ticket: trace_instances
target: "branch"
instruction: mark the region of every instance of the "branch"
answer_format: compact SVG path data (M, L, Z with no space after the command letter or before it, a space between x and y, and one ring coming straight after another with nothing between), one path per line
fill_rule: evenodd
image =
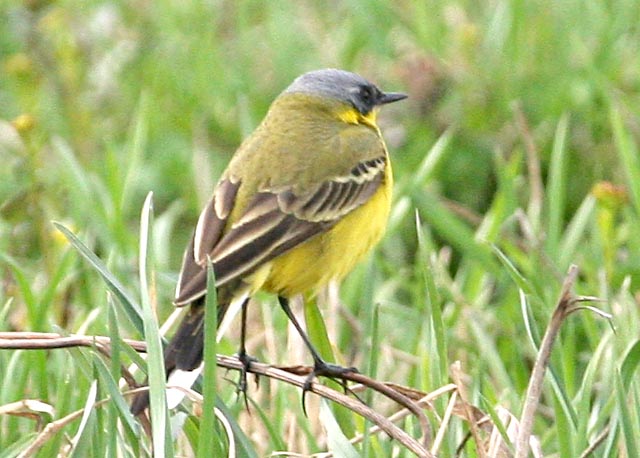
M98 345L105 347L110 347L110 338L103 336L96 336L74 335L65 336L55 333L23 332L0 332L0 349L26 349L30 350L39 349L55 349L84 346L85 347L91 347ZM146 352L146 343L139 341L128 339L121 339L126 343L139 352Z
M324 385L313 382L309 391L344 406L375 424L391 437L397 440L418 456L429 458L433 457L425 447L404 431L396 426L388 419L363 403ZM306 376L298 375L294 372L310 373L312 368L303 367L283 368L275 367L265 364L252 362L250 367L249 372L284 382L300 388L304 387L306 380ZM355 381L378 391L378 388L384 387L380 392L386 396L390 391L396 394L395 399L404 398L402 405L411 405L419 409L412 401L381 383L359 374L345 374L344 380ZM242 363L235 357L217 355L217 362L218 366L229 369L242 370ZM425 415L420 411L421 416Z
M341 378L347 381L358 383L375 391L389 398L404 407L418 418L423 432L423 442L426 447L431 430L429 423L421 407L409 397L404 394L399 390L396 389L391 385L375 380L363 374L355 372L342 374ZM274 366L292 374L308 376L312 372L313 368L306 366ZM218 365L221 365L219 360Z
M63 336L53 333L15 332L0 332L0 349L52 349L74 347L97 347L103 350L110 348L110 338L103 336L83 336L79 335ZM403 445L417 456L427 458L434 457L424 446L385 417L361 402L328 387L314 382L309 391L330 400L342 405L374 423L383 431ZM426 417L419 406L408 397L392 386L372 379L361 374L354 373L346 375L345 380L356 382L377 391L402 405L417 416L423 428L425 442L428 436L426 432L430 430ZM286 368L279 368L255 362L249 367L249 372L277 380L302 388L307 378L301 375L310 373L312 368L303 366L298 366ZM227 369L242 370L242 363L235 357L217 355L217 365ZM123 339L128 344L137 351L142 352L147 351L145 342Z
M572 306L578 300L570 293L578 274L578 266L572 265L569 270L563 284L558 302L547 328L540 347L529 382L525 402L520 420L520 425L516 441L515 458L527 458L529 451L529 444L534 418L540 399L544 377L549 361L554 342L565 319L572 311Z

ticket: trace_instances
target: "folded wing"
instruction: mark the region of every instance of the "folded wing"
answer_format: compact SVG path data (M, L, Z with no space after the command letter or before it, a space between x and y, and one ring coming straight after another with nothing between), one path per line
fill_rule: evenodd
M227 179L221 180L213 197L201 215L192 240L185 255L176 293L175 305L185 305L204 295L206 291L206 272L207 258L212 259L217 286L223 286L250 274L262 265L314 236L331 228L346 215L369 200L382 184L387 160L384 155L374 159L361 162L351 169L350 173L322 182L309 192L296 194L289 188L263 190L254 196L239 219L227 228L227 220L232 210L238 190L242 183Z

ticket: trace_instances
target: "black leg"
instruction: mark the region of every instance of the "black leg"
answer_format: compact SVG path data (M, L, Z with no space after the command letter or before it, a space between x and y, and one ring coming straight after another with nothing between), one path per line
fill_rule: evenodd
M338 365L327 363L319 354L297 320L290 307L288 299L280 296L278 298L281 307L298 332L312 355L314 362L314 368L311 374L307 378L303 387L302 402L303 411L306 416L306 411L305 398L306 392L310 390L313 379L318 376L322 376L341 379L348 373L359 372L355 367L346 368ZM346 390L346 383L342 379L342 385Z
M242 368L240 372L240 378L238 382L237 391L238 395L242 395L244 398L246 408L249 409L246 393L247 389L247 376L251 363L256 360L256 359L248 355L245 348L246 330L247 310L249 298L246 298L242 305L241 312L241 323L240 346L238 353L238 358L242 364Z

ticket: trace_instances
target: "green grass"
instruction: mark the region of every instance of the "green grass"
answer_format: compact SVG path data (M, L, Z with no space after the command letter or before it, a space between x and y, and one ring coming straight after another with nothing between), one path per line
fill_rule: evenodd
M336 357L382 379L429 392L451 381L450 364L460 360L469 402L496 418L501 408L520 416L534 358L569 265L580 266L575 294L600 297L594 305L613 315L611 322L586 309L568 317L555 344L533 430L546 456L577 457L607 429L593 457L635 457L640 449L640 388L637 368L640 361L640 147L640 4L633 0L449 2L342 1L329 4L314 2L83 2L37 1L0 3L0 269L0 331L39 331L111 336L115 341L113 360L92 349L0 351L0 407L25 399L38 399L54 409L36 419L0 414L0 457L18 456L45 425L101 400L110 398L47 437L36 456L149 456L152 441L128 412L118 387L120 365L145 364L122 340L154 332L153 313L163 320L172 312L171 300L182 253L199 212L237 144L258 124L273 98L300 72L331 65L359 72L389 90L407 91L411 98L384 111L380 121L393 158L397 189L388 234L373 254L341 285L341 304L320 304ZM228 419L239 456L267 456L274 451L309 453L326 450L326 443L345 445L330 412L310 396L309 419L302 415L299 390L263 379L249 390L251 415L235 397L235 374L218 369L215 383L207 385L218 394L215 404ZM293 364L310 361L296 340L289 341L286 320L272 298L263 295L250 308L249 352L265 362ZM163 445L166 455L188 455L229 445L228 431L207 412L206 442L200 438L201 417L189 416L180 439ZM453 458L470 425L455 416L447 427L437 456ZM397 444L370 433L356 452L369 457L390 457ZM429 418L436 432L447 407L447 397L437 399ZM237 327L214 350L228 355L237 351ZM140 219L148 192L154 192L153 218ZM387 415L396 407L374 395L371 406ZM530 175L531 141L540 165L540 177ZM365 422L353 416L348 427L362 433ZM411 419L399 424L415 436L418 423ZM472 439L464 447L463 456L478 456ZM158 355L151 354L150 375L160 370ZM165 427L160 419L154 438L159 442Z

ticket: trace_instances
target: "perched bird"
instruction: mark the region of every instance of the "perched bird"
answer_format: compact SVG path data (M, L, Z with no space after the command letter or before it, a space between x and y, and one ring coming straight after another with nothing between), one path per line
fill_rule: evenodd
M185 252L174 303L178 307L189 306L188 312L165 350L165 368L170 381L174 374L193 371L200 366L203 357L204 299L207 288L207 262L211 259L216 280L219 326L231 304L241 305L244 328L248 298L259 290L277 295L280 305L299 332L314 358L314 370L307 382L319 375L338 377L349 369L326 363L314 348L289 307L289 299L299 294L313 294L332 280L341 280L383 236L389 214L393 179L389 155L375 120L379 106L407 98L402 93L386 93L359 75L338 69L324 69L302 74L275 99L261 124L239 147L219 181L212 197L200 215L191 241ZM131 410L135 415L148 406L148 392L135 397ZM244 349L242 340L239 357L245 366L244 378L251 361Z

